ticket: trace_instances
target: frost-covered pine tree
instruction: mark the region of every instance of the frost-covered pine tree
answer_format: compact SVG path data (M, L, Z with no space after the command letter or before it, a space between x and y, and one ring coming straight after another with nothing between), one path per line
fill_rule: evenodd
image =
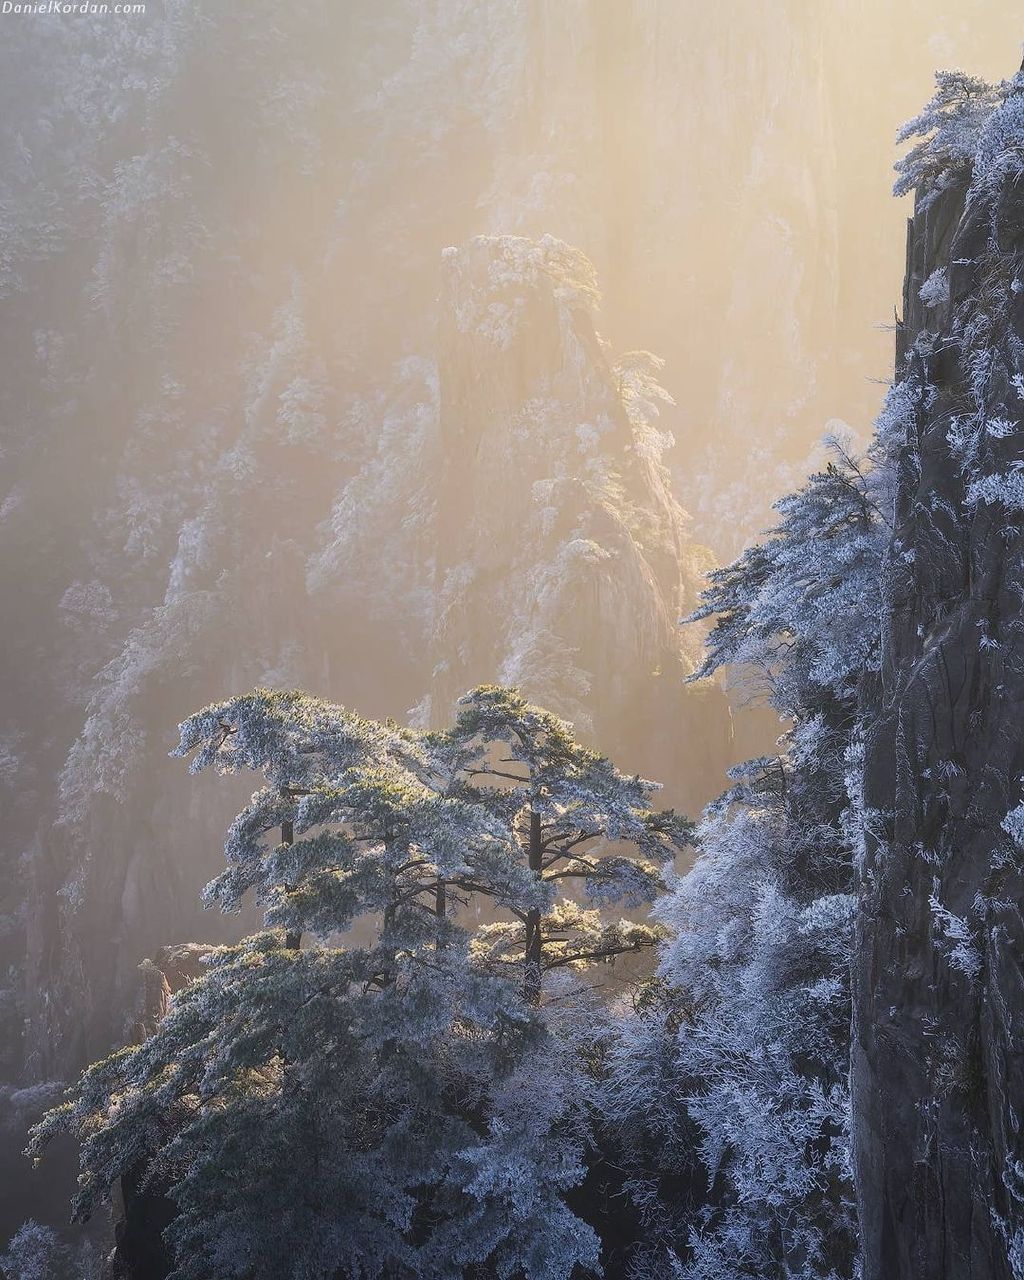
M638 1011L623 1019L612 1055L604 1112L631 1175L630 1189L646 1221L646 1241L634 1263L637 1274L701 1280L839 1280L852 1275L857 1252L848 1147L849 951L853 915L852 876L857 820L857 681L878 659L879 567L891 499L883 449L861 464L835 441L833 461L798 492L777 504L782 519L768 537L711 578L699 616L716 618L699 678L728 667L763 695L793 725L780 741L780 754L749 762L733 772L734 786L707 809L697 832L699 857L654 912L673 935L662 951L658 980ZM905 401L894 390L885 414L899 414ZM696 1144L702 1168L694 1168L692 1145Z
M658 929L624 919L607 922L599 909L605 903L635 907L653 901L661 886L665 864L690 841L691 824L671 811L654 811L650 802L657 784L620 773L610 761L580 744L568 723L530 703L515 689L483 685L465 696L454 727L446 736L450 749L456 749L460 792L500 821L520 862L535 879L543 901L508 921L479 928L473 947L478 961L497 971L511 963L522 970L525 996L533 1004L540 1000L544 973L559 969L580 970L656 944ZM576 883L587 906L560 891Z
M1001 99L1000 87L958 70L936 72L936 92L919 114L905 123L897 133L897 141L901 143L916 139L915 144L895 166L898 175L893 194L901 196L923 188L923 199L929 204L955 181L970 173L977 148L978 134Z
M558 880L580 880L591 899L639 903L654 894L662 863L686 836L686 823L648 807L652 784L626 777L575 741L569 726L506 689L486 687L470 693L451 732L424 734L369 720L307 695L263 690L208 708L183 723L177 755L191 757L191 770L258 771L265 782L229 828L225 871L206 888L206 900L232 912L251 894L264 911L266 931L212 953L206 975L179 993L151 1038L92 1067L33 1136L37 1154L55 1132L70 1131L83 1140L83 1180L75 1211L83 1217L120 1177L143 1175L168 1194L179 1210L167 1233L179 1280L448 1276L486 1273L529 1280L562 1280L598 1267L598 1238L566 1205L566 1193L583 1181L587 1118L576 1048L538 1005L543 971L577 968L653 942L655 931L626 921L604 925L599 914L558 897ZM471 899L513 920L469 930Z
M267 781L231 826L226 847L228 867L206 890L209 899L232 911L251 890L265 911L267 931L214 952L207 975L179 993L152 1038L88 1069L62 1109L51 1113L34 1136L37 1152L56 1131L69 1130L83 1138L83 1181L75 1212L84 1216L117 1179L142 1167L179 1207L168 1233L180 1279L376 1276L461 1276L470 1265L492 1264L498 1274L554 1279L597 1264L596 1238L563 1203L562 1192L582 1176L579 1142L567 1117L573 1101L555 1084L530 1091L537 1104L525 1116L516 1104L517 1077L537 1072L545 1030L513 981L469 963L469 935L445 907L439 883L472 884L527 911L538 894L488 810L429 784L431 761L424 738L301 695L259 692L200 712L182 725L178 754L192 754L192 769L259 770Z

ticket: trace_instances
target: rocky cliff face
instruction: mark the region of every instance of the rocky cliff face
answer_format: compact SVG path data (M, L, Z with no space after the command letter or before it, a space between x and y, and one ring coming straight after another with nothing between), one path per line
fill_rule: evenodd
M853 1084L855 1161L866 1280L1009 1280L1024 1273L1024 967L1024 810L1021 806L1024 771L1024 659L1020 645L1024 619L1024 361L1024 83L1021 79L978 131L967 107L935 136L932 167L910 223L901 369L902 422L894 532L885 565L882 671L864 695L868 725L864 797L867 831L854 962Z
M440 333L440 458L436 611L432 642L431 716L443 718L460 692L487 679L520 686L534 699L566 716L626 768L670 780L673 801L692 811L712 792L730 751L728 707L719 689L687 690L682 682L693 671L701 637L679 629L678 618L692 610L710 555L690 537L687 517L673 496L661 453L672 440L657 430L658 406L669 399L655 379L661 362L646 352L631 352L615 363L595 330L596 278L586 257L550 236L535 242L520 237L480 237L460 249L445 250Z

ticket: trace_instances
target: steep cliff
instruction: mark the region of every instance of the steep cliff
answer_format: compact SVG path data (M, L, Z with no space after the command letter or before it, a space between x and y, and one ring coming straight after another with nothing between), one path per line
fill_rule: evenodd
M436 611L432 640L431 716L443 717L460 692L488 678L521 686L531 697L559 711L632 768L672 780L672 799L692 810L712 791L730 752L728 708L720 689L687 690L683 681L695 668L700 636L681 632L677 620L692 609L710 555L692 540L661 457L671 439L656 429L658 405L670 399L654 379L661 362L645 352L631 352L614 364L593 325L597 291L594 270L583 255L549 236L538 242L516 237L483 237L445 252L440 332L440 458Z
M1024 77L994 95L976 82L947 80L916 126L927 137L904 164L904 180L919 186L910 226L897 416L900 431L894 532L883 566L882 671L865 682L865 835L853 972L853 1134L865 1280L1010 1280L1024 1273L1024 1039L1020 1028L1024 997L1024 827L1022 801L1024 686L1024 486Z

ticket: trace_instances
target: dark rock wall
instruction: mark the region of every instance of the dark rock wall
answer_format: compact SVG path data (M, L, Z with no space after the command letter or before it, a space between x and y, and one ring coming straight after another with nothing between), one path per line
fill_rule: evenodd
M1021 279L1024 250L1024 188L1016 178L988 184L976 171L973 188L958 179L933 201L919 197L909 228L905 311L897 358L911 407L899 453L894 531L885 566L881 674L863 694L868 724L865 772L866 837L854 958L852 1076L856 1175L866 1280L1007 1280L1024 1275L1024 1143L1024 934L1021 848L1012 835L1024 771L1024 509L1015 501L1013 475L1024 459L1020 344L1024 330ZM949 293L920 289L941 267L948 271Z

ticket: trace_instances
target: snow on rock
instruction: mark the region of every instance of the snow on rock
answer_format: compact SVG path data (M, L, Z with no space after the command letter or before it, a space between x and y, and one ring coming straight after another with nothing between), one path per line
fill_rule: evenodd
M593 267L581 253L555 238L479 237L444 255L440 329L440 426L443 466L438 492L438 592L432 647L436 662L430 702L436 717L466 688L488 677L520 685L530 697L564 715L631 768L673 780L674 798L692 806L712 793L728 759L726 707L719 691L687 692L682 680L695 668L700 635L679 629L678 619L692 608L709 555L690 537L688 518L672 495L660 451L669 443L655 427L656 406L666 396L655 380L660 361L646 353L632 353L616 366L594 326L598 295Z

